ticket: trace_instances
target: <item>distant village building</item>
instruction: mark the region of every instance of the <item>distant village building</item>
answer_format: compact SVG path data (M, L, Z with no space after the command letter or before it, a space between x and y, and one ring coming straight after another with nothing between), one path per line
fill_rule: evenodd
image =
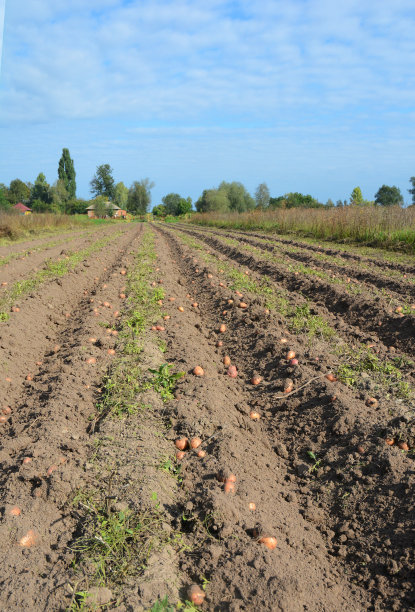
M27 215L32 213L32 210L28 207L23 204L24 203L19 202L12 207L20 213L18 214Z
M126 219L127 215L127 212L116 205L110 202L105 202L108 212L107 217L120 218ZM95 218L95 205L93 204L86 209L89 218Z

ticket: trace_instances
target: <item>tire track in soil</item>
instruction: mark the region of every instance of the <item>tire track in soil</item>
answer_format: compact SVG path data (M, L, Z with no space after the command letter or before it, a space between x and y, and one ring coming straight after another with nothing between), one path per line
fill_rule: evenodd
M98 386L111 359L106 352L115 345L114 337L104 334L93 309L99 297L112 303L112 308L101 307L101 315L115 324L114 312L121 304L119 293L125 277L118 274L121 266L128 263L128 251L140 238L142 227L127 229L117 242L107 245L103 252L95 253L86 265L86 274L72 274L62 279L60 285L53 283L33 298L25 316L11 322L10 327L2 330L1 345L11 345L9 361L13 363L13 380L3 392L2 405L11 406L11 415L2 427L0 458L2 466L1 481L2 523L0 527L0 544L3 555L2 588L0 599L2 610L60 610L66 607L61 603L71 598L66 589L69 563L73 555L67 548L77 524L67 507L68 497L81 484L93 484L84 472L89 436L87 432L90 414L94 412ZM71 318L57 315L51 326L50 315L45 305L52 302L56 310L71 307ZM36 543L30 549L17 543L29 530L35 530ZM31 381L22 381L28 371L23 369L33 365L36 358L42 360ZM10 511L15 505L21 509L21 516L11 516ZM93 332L99 340L92 344L87 339ZM85 359L90 356L96 358L96 364L88 365ZM23 340L19 345L11 340L23 334ZM29 334L32 342L26 342ZM35 329L36 335L28 332Z
M348 251L325 246L317 245L317 246L303 242L290 239L284 239L275 234L263 234L252 231L242 231L226 229L221 229L223 231L242 236L250 236L265 240L272 240L283 245L287 245L310 250L310 251L335 257L339 257L356 261L362 261L377 266L381 265L392 270L402 271L402 273L415 273L415 267L410 264L388 261L386 258L382 259L386 255L382 251L378 250L379 259L368 257ZM206 226L196 226L199 228L208 229L212 231L219 231L220 228L213 228ZM363 245L353 245L358 250L366 247ZM190 227L195 228L187 224L176 224L187 228ZM399 252L394 253L399 256ZM408 259L411 256L407 255Z
M386 307L378 306L362 297L352 296L343 293L334 286L317 279L309 279L295 275L275 264L257 260L254 256L242 253L237 249L224 244L215 236L207 236L197 231L185 229L181 231L202 241L217 251L221 252L231 259L262 275L266 275L289 291L298 293L312 300L319 310L327 310L334 315L348 324L373 335L377 341L381 341L385 346L395 346L405 354L415 355L415 319L409 316L397 317L386 313Z
M219 459L206 465L211 476L206 476L190 464L184 467L192 470L188 485L192 488L191 507L203 517L207 509L223 511L222 500L214 504L212 477L219 463L247 476L250 491L279 517L280 496L287 500L303 522L321 531L324 538L323 550L329 551L334 564L345 562L344 573L366 590L369 600L355 607L349 602L349 609L388 610L411 610L415 600L411 577L415 562L410 540L413 474L413 459L395 447L385 447L384 439L379 437L387 423L397 421L415 432L414 421L408 418L408 410L403 404L401 414L391 419L388 402L382 399L378 408L370 410L342 384L330 385L324 380L283 402L274 402L275 392L280 396L284 377L291 376L297 385L326 369L323 359L318 366L299 338L291 338L279 324L273 325L234 309L228 323L232 333L224 336L224 351L230 355L244 378L249 379L255 367L265 376L266 384L248 391L244 382L223 387L216 382L216 395L211 393L210 385L196 383L185 390L178 402L178 434L200 434L204 413L208 410L210 421L228 435L207 449ZM198 297L202 322L197 327L212 347L216 340L221 311L230 292L212 288L207 276L208 268L199 262L197 275L189 249L179 244L171 232L159 229L169 242L173 258L180 260L185 253L180 280ZM238 576L238 563L233 562L237 553L245 559L245 553L234 550L225 560L220 555L219 572L225 570L225 576L217 577L211 563L201 560L201 567L212 573L216 596L220 598L232 582L230 574ZM279 343L282 334L286 336L304 364L297 376L289 369ZM244 510L237 512L232 501L232 511L224 524L225 536L235 533L235 525L252 526L253 521L241 522ZM324 464L318 478L313 476L305 458L307 449L313 449ZM174 355L183 362L182 327L179 333L173 335L169 350L178 343ZM219 362L223 353L219 350L211 360L211 353L196 339L192 343L201 346L201 360ZM243 586L234 580L243 596L239 609L251 609L252 601ZM253 424L247 415L251 408L259 409L265 418ZM201 499L200 477L211 499ZM246 430L244 442L240 440L234 429ZM258 468L254 490L249 476ZM241 494L248 501L247 489L243 486ZM226 372L219 367L216 378ZM261 514L261 520L269 520L269 515ZM250 565L259 568L254 559Z
M403 278L399 281L395 279L380 276L370 271L347 267L343 267L334 263L320 260L309 253L293 252L285 248L286 243L282 242L278 242L279 246L275 246L252 239L246 234L223 231L215 233L218 235L234 239L237 238L246 244L251 245L264 251L272 253L278 256L284 255L289 260L313 265L322 270L326 270L365 283L376 288L380 288L387 289L395 293L397 299L401 298L415 297L415 285L407 281ZM179 228L186 229L186 225L178 224ZM210 233L215 234L213 230L206 230L206 233ZM415 273L414 269L411 273ZM366 261L362 259L359 261ZM382 265L378 263L377 266Z
M283 437L279 434L268 437L265 420L255 423L249 417L249 410L257 404L258 391L246 384L254 367L245 357L253 351L258 338L258 327L241 313L227 320L228 332L222 336L218 332L224 300L216 291L211 289L204 266L201 275L194 274L188 249L182 247L170 233L157 227L159 237L158 262L161 267L166 295L176 299L167 307L171 320L166 323L167 358L189 374L179 385L172 420L178 437L198 435L205 441L206 457L202 460L188 452L182 463L184 497L176 525L186 529L194 550L191 556L182 557L181 569L188 577L189 583L199 580L202 572L208 579L206 610L282 610L351 610L370 609L366 593L344 576L342 560L331 558L323 536L314 523L304 516L295 492L297 487L287 460L276 453L274 447L282 444ZM227 468L237 476L237 494L227 496L215 476L219 470ZM239 370L239 377L231 380L221 362L225 350L215 347L219 337L223 337L226 350ZM278 548L270 552L252 537L255 530L277 536ZM195 365L201 365L205 370L205 377L198 378L190 374ZM252 500L258 508L253 514L247 506ZM189 305L195 297L200 305L196 310ZM322 512L313 503L309 509L318 513ZM207 537L203 525L207 525L211 537ZM180 305L186 309L181 313L177 312ZM268 401L272 401L272 393L267 393ZM179 520L183 516L187 517L184 523Z

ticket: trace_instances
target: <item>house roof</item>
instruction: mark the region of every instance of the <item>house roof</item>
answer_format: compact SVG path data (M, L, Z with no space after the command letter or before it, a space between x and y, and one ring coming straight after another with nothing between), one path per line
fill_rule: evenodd
M122 210L118 206L110 202L106 202L105 204L107 208L110 208L114 210ZM95 209L95 205L93 204L86 208L87 212L89 210L93 210Z
M20 202L16 204L12 207L23 212L30 211L31 211L31 209L23 204L23 203Z

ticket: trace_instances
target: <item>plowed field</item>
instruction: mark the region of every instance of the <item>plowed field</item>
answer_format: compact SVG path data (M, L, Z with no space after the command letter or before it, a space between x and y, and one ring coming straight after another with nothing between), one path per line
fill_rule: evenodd
M0 249L1 443L1 533L2 567L0 601L1 610L101 610L171 612L175 610L316 612L415 610L414 567L415 351L415 262L408 257L385 252L308 243L250 233L211 230L188 225L126 224L68 234ZM188 588L198 584L195 603Z

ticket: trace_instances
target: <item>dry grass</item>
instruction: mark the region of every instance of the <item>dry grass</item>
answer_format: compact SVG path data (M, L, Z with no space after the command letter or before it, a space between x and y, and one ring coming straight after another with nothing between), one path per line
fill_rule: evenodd
M411 253L415 253L415 207L404 209L397 207L384 208L380 207L349 207L325 209L307 209L297 208L268 211L255 211L247 213L232 213L222 214L216 213L196 214L192 216L192 223L217 227L250 230L259 230L283 234L292 234L319 239L363 244Z
M84 216L74 216L51 214L38 214L22 215L6 213L0 213L0 239L12 240L13 241L43 233L51 233L78 227L82 227L88 224L88 219Z

